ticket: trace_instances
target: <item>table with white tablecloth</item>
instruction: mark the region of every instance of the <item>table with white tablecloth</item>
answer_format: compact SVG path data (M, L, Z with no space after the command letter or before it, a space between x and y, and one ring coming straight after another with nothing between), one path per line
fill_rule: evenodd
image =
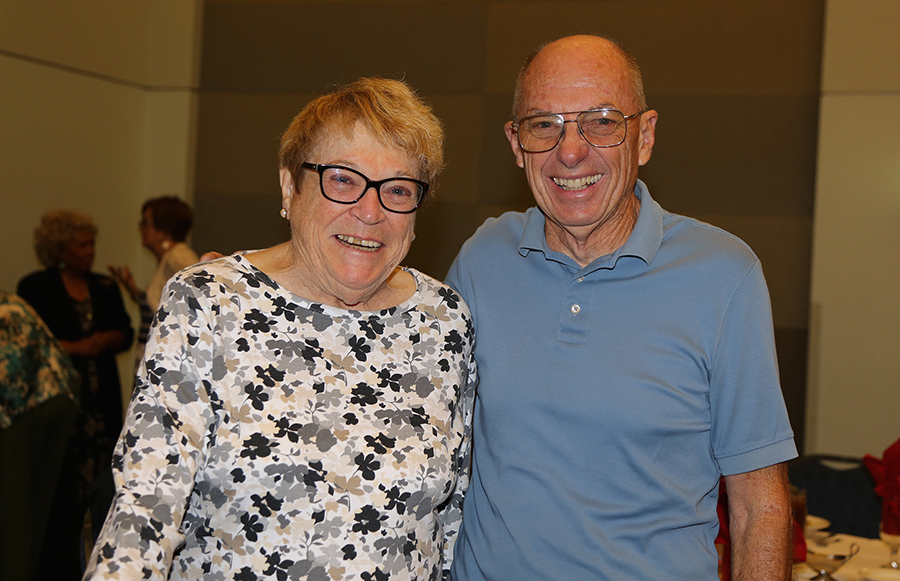
M864 538L851 535L838 534L830 537L824 537L825 546L821 545L813 539L807 538L806 542L810 550L821 553L848 554L852 543L857 543L860 548L859 553L849 560L836 572L831 575L838 581L859 581L864 579L865 570L877 568L889 561L889 550L886 544L879 539ZM817 574L804 563L794 565L794 578L799 581L814 578Z

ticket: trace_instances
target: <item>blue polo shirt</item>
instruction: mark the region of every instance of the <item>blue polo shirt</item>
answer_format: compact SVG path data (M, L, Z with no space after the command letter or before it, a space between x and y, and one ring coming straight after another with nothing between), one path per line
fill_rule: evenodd
M779 383L768 294L759 261L743 242L718 228L662 210L639 180L634 191L642 202L638 220L627 242L617 251L584 267L546 245L543 214L536 208L487 220L463 247L446 281L461 293L474 315L479 383L474 414L472 479L464 502L463 523L455 549L453 575L456 580L689 580L717 579L717 488L719 477L759 469L797 456Z

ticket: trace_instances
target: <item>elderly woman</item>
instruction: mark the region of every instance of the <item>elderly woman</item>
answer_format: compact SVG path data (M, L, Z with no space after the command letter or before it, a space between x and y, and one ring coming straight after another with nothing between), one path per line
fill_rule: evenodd
M470 311L449 288L415 270L399 267L412 241L416 213L442 166L442 131L436 118L403 82L379 79L363 79L311 102L293 121L282 138L280 178L283 216L290 221L291 240L278 246L197 265L174 276L165 289L117 452L117 497L89 563L87 578L252 580L257 579L440 579L452 551L467 460L467 436L474 367Z
M137 365L142 360L152 318L159 305L165 283L178 271L197 262L199 257L185 242L193 222L193 214L189 205L176 196L164 196L148 200L143 204L139 226L142 245L154 255L157 261L157 268L145 291L138 287L128 266L110 266L109 269L114 278L128 291L133 301L139 306L141 320L135 352L135 358Z
M117 284L110 278L91 272L94 259L97 228L87 215L76 211L58 210L45 213L35 231L35 248L38 260L46 269L29 275L19 281L17 293L33 307L71 358L81 379L80 404L75 420L67 463L64 467L60 494L66 498L58 501L54 518L59 532L69 542L60 544L58 564L79 570L78 544L85 512L90 501L93 514L102 519L109 500L88 497L92 485L97 486L110 469L113 448L122 426L122 402L116 355L130 346L133 330Z
M90 425L86 428L97 445L111 450L122 426L122 404L118 372L115 355L129 347L133 336L133 331L117 284L110 278L91 272L95 256L97 228L86 214L74 211L58 210L45 213L35 232L35 248L38 260L46 269L24 277L18 284L17 294L31 304L72 359L81 377L81 405Z

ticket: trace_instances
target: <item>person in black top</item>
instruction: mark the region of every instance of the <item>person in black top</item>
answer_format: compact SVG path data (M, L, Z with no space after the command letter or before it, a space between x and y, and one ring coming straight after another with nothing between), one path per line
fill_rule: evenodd
M59 549L63 554L74 549L75 566L80 570L77 552L84 514L90 504L93 519L103 518L111 498L92 500L87 498L110 481L112 451L122 426L122 399L115 354L130 348L134 333L117 284L111 278L91 272L94 259L97 228L87 215L75 211L57 210L45 213L35 232L35 250L44 270L27 275L18 284L17 293L34 308L72 359L81 379L80 403L69 450L67 467L57 495L55 513L62 532L66 537ZM59 565L68 567L71 559L59 558Z

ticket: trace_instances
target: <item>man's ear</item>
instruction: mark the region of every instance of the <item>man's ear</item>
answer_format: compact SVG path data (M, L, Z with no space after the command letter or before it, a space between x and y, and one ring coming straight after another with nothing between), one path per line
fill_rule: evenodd
M658 117L658 113L654 110L649 110L640 117L640 132L639 155L638 162L641 166L646 164L650 159L655 141L655 128Z
M517 133L517 129L513 127L513 121L508 121L504 127L505 133L510 143L513 152L516 158L516 163L520 168L524 168L524 152L522 151L518 141Z

